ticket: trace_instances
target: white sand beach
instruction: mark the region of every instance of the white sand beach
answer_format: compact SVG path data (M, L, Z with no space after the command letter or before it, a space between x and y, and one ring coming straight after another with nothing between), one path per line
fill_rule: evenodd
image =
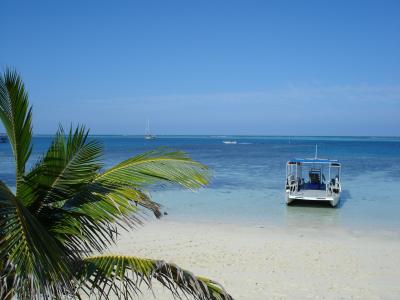
M165 219L148 223L136 231L124 232L113 252L166 260L196 273L219 281L236 299L243 300L278 299L400 299L400 235L387 231L374 232L345 230L340 228L294 227L277 227L224 224L196 223L183 223L173 222ZM155 294L157 299L173 299L167 292L157 288ZM144 293L142 299L153 299L152 293Z

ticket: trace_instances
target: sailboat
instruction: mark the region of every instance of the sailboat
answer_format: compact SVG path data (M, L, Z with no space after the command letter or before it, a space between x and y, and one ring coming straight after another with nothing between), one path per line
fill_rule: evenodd
M150 126L150 122L148 119L147 124L144 137L147 140L152 140L156 138L156 136L152 134L151 135Z

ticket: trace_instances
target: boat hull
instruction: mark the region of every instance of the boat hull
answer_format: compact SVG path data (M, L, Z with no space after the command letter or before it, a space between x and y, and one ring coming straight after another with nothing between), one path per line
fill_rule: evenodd
M332 207L336 207L339 203L340 199L340 193L335 193L330 196L324 195L319 195L315 193L292 193L286 192L285 199L286 204L289 205L295 201L314 201L329 202Z

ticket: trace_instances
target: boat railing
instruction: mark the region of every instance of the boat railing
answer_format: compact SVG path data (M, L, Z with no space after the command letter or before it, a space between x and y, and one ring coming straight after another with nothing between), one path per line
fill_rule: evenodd
M333 182L332 181L327 183L324 182L317 184L316 183L311 181L309 182L305 182L303 178L297 178L293 175L289 175L286 182L286 189L289 193L289 195L300 195L302 190L314 190L325 191L327 197L332 195L332 191L333 192L337 193L337 190L340 189L340 183L336 182L337 181Z
M285 187L289 195L294 195L299 196L302 190L310 190L310 191L314 190L325 191L326 197L330 197L333 194L337 194L341 192L341 187L339 178L338 174L335 178L332 178L327 182L323 173L322 172L315 177L310 177L310 181L305 182L303 178L298 177L297 174L291 173L288 174Z

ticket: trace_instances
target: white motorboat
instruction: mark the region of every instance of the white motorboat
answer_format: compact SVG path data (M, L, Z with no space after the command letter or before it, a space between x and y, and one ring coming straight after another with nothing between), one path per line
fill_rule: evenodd
M287 162L286 169L286 182L285 186L286 198L286 203L289 204L295 201L300 201L304 200L313 201L329 201L332 207L336 207L340 200L341 188L340 176L341 176L341 163L337 160L317 158L317 153L314 158L298 159L293 159Z

